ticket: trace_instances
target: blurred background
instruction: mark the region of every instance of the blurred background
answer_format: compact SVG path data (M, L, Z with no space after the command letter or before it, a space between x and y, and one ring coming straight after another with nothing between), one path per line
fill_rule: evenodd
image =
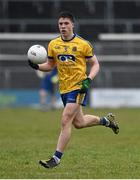
M26 54L30 46L36 44L40 44L46 46L50 40L58 35L57 20L59 12L67 10L73 13L76 18L76 23L75 30L77 34L88 40L93 44L95 53L97 55L101 67L98 75L93 82L89 98L89 106L92 107L140 107L140 25L140 0L60 0L0 0L0 107L19 106L34 106L39 103L39 97L38 92L40 84L40 79L35 72L28 66Z

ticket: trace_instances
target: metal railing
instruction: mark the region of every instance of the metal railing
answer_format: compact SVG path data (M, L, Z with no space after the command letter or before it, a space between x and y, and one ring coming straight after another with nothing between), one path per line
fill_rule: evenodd
M114 67L106 64L101 64L101 68L99 73L98 75L93 82L93 87L100 88L140 88L140 83L139 79L140 75L140 63L138 64L133 64L132 67L127 67L121 64L116 66L116 68L114 64ZM27 66L20 66L16 67L8 67L0 68L0 89L38 89L40 84L39 85L40 80L34 71Z
M28 25L33 26L30 30L32 29L33 33L38 31L40 26L42 26L41 30L45 29L47 31L46 27L50 27L50 25L55 33L56 29L56 20L58 13L58 11L64 10L63 3L70 3L71 6L72 2L74 7L74 3L84 3L81 5L86 7L90 15L87 17L85 12L85 16L81 17L77 17L77 21L76 30L79 34L80 33L83 26L85 26L89 25L93 32L93 35L97 34L99 31L98 29L96 32L94 27L101 26L105 26L105 30L101 27L99 32L116 32L120 30L122 32L134 32L134 26L139 26L140 24L139 17L137 18L132 17L128 18L116 18L114 14L114 9L115 5L117 2L122 3L126 2L126 6L127 8L127 3L131 2L136 4L137 8L139 8L139 0L134 0L136 1L130 0L56 0L39 0L41 1L35 0L0 0L1 5L1 9L0 26L3 27L4 32L10 32L13 25L17 27L15 31L22 32L28 32ZM35 16L34 19L30 17L24 18L11 18L8 13L9 9L8 3L12 3L13 2L18 2L18 5L24 2L29 3L38 3L38 5L36 4L36 7L39 7L39 4L43 2L48 3L52 3L54 8L55 14L55 16L53 11L49 18L46 17L48 17L47 10L46 11L46 16L43 16L43 18L38 18L38 16ZM99 3L105 3L103 4L102 4L104 12L100 12L102 14L100 18L93 14L96 13L96 5ZM78 16L79 13L75 12ZM120 26L117 29L116 26ZM33 27L35 24L36 28ZM82 14L84 15L84 11Z

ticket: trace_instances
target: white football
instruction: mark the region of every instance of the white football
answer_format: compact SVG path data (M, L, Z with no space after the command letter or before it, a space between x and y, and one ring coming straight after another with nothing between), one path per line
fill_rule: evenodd
M46 47L44 47L41 45L34 45L30 47L27 54L29 60L36 64L41 64L45 62L46 62L47 58L47 52L45 48Z

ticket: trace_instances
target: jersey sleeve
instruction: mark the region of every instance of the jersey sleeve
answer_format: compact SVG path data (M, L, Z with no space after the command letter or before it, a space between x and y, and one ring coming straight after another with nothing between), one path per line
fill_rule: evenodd
M94 56L94 50L92 45L88 42L87 42L84 49L85 57L85 58L89 58L93 56Z
M51 41L48 45L47 52L48 50L48 59L53 59L53 46Z

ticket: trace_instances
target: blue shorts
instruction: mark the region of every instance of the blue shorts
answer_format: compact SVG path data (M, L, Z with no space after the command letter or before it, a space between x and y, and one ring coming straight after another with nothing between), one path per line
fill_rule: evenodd
M87 93L81 93L83 94L79 93L79 90L75 90L64 94L61 94L61 98L64 106L66 106L67 103L75 103L79 104L83 106L86 106L87 102Z

